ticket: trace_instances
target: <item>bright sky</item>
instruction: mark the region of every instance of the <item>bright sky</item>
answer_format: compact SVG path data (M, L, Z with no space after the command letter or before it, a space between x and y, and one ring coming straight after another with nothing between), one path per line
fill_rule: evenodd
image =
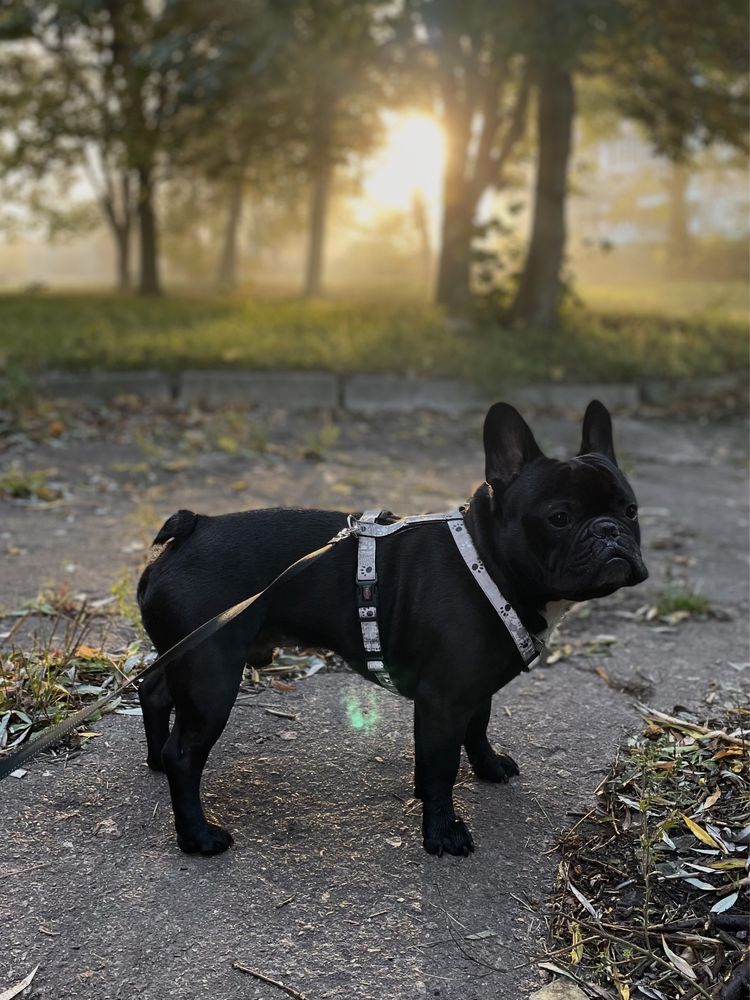
M377 213L390 210L409 210L415 192L421 194L426 204L430 220L433 225L439 208L444 160L444 139L442 131L436 120L427 115L415 113L403 114L390 113L385 116L386 142L368 164L363 181L362 198L357 201L356 210L359 221L364 224L370 222Z

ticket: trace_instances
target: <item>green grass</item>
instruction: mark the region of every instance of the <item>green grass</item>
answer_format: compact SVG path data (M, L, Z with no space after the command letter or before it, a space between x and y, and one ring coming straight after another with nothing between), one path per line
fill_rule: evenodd
M749 302L747 286L742 282L719 282L677 280L671 281L628 283L618 285L588 284L576 289L586 306L597 312L607 314L659 315L677 319L729 319L741 323L747 320Z
M660 617L676 614L682 614L690 616L699 616L707 614L711 609L709 600L703 595L695 591L689 590L682 591L678 590L663 594L656 606L657 612Z
M600 304L596 309L568 309L561 333L528 332L488 325L460 327L446 321L438 309L418 302L315 301L258 301L189 297L149 300L92 294L47 294L38 296L0 295L0 370L162 368L322 369L337 372L367 371L462 376L495 387L505 381L535 380L608 381L718 374L744 370L749 362L745 320L730 312L706 311L687 316L640 311L637 302Z
M42 470L25 470L20 467L12 467L0 475L0 498L35 500L46 502L58 499L61 495L60 489L47 483L47 473Z

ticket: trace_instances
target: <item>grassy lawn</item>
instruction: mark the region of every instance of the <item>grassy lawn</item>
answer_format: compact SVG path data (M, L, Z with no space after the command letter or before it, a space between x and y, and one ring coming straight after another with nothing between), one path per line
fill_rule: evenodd
M364 371L463 376L494 386L505 380L628 380L646 376L674 377L742 371L748 364L747 326L735 291L729 308L705 308L682 312L668 309L659 299L600 290L589 297L590 306L570 309L560 333L528 332L487 325L460 327L445 321L438 309L421 303L349 301L256 301L181 296L152 301L93 294L0 295L0 369L69 369L182 368L319 369L341 372Z
M681 280L668 282L641 282L637 284L606 285L596 284L582 285L577 292L587 307L600 313L629 313L641 315L660 315L678 319L702 318L727 319L745 322L748 314L749 298L747 286L742 282L706 282Z

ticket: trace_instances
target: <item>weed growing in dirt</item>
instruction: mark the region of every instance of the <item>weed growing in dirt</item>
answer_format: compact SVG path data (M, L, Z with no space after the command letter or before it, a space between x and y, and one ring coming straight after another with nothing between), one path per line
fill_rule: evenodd
M141 641L134 641L121 653L115 655L104 650L104 638L93 639L93 632L98 630L99 613L80 603L74 612L59 611L46 601L39 601L38 607L16 622L5 640L6 652L0 653L0 751L9 751L38 730L57 723L87 702L100 697L127 676L140 662ZM37 623L40 612L44 617L42 627ZM114 701L108 710L116 709L120 701ZM18 637L23 634L23 643Z
M62 493L59 487L49 482L49 472L42 470L26 470L19 466L13 466L0 476L0 497L11 499L45 502L51 502L60 498Z
M317 430L307 432L302 439L301 451L302 457L312 461L323 461L327 453L338 442L341 432L340 428L329 419L324 422Z
M662 595L656 605L657 616L662 617L680 615L687 617L695 617L707 615L711 609L710 603L704 595L692 590L675 590Z

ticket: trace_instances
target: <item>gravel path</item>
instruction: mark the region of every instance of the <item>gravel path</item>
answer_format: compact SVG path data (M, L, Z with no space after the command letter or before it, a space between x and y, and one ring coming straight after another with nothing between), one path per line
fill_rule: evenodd
M641 504L649 582L637 591L614 596L564 623L560 638L579 653L519 679L496 695L491 732L521 765L521 777L503 788L477 783L463 767L456 797L473 830L478 851L470 859L432 858L421 850L418 811L410 800L412 768L410 705L345 674L319 674L286 692L243 695L207 767L204 789L210 808L234 831L236 847L217 859L187 858L175 847L166 781L146 770L140 719L108 715L86 751L68 761L36 760L23 780L8 779L0 796L0 925L0 992L40 966L26 997L86 1000L118 998L282 998L282 990L232 966L239 962L315 1000L439 997L443 1000L520 1000L542 982L535 964L545 930L538 909L554 880L553 836L585 810L620 741L639 726L635 698L662 709L735 699L749 680L746 426L742 422L706 423L653 418L616 420L618 448ZM418 416L336 424L323 415L168 414L130 408L100 416L63 410L8 435L2 468L40 469L61 499L42 505L0 500L0 601L9 612L50 585L103 598L117 580L134 581L150 538L165 516L182 505L210 513L278 503L358 509L378 503L403 513L444 508L465 496L482 477L479 419ZM669 588L700 588L720 615L702 620L646 622L636 612ZM531 422L551 454L563 456L577 443L578 427L571 419L541 417ZM295 722L266 713L268 704L298 715ZM364 712L364 728L352 728L353 706Z

